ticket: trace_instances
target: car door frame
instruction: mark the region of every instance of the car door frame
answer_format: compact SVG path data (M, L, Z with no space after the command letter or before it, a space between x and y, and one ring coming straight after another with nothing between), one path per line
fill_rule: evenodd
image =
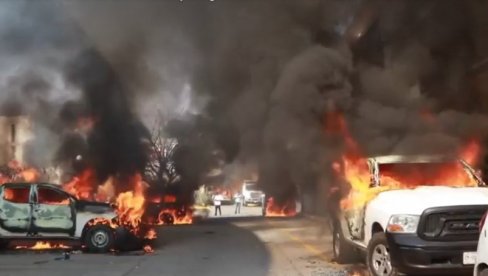
M0 223L0 227L3 231L7 231L8 233L13 234L16 236L24 236L22 235L28 236L30 233L32 226L32 221L33 217L32 216L33 208L32 204L33 200L33 189L32 185L23 183L5 183L7 184L3 184L1 188L2 190L1 197L2 195L2 201L7 201L11 204L26 204L29 206L29 210L28 217L29 219L27 228L25 230L12 227L7 227L2 223ZM5 188L19 188L17 187L24 188L28 188L29 190L29 195L28 202L26 203L17 203L4 199Z
M50 185L46 185L42 183L34 184L32 196L32 207L31 211L32 217L31 228L31 232L38 234L67 234L72 237L75 235L76 229L76 201L71 195L56 187ZM73 223L71 228L68 229L52 227L48 228L49 227L38 227L34 225L34 221L35 217L34 216L35 208L39 206L39 199L38 194L39 188L43 188L56 191L57 192L64 195L68 198L70 202L69 206L71 211L71 219Z

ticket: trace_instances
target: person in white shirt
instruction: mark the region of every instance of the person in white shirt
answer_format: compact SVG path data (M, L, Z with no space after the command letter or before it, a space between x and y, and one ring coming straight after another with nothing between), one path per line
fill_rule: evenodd
M237 195L236 193L235 200L235 214L240 214L241 207L243 200L243 195L239 193Z
M222 195L220 194L218 194L214 196L214 200L215 212L215 216L217 216L217 211L221 217L222 214L221 209L222 200L224 199Z

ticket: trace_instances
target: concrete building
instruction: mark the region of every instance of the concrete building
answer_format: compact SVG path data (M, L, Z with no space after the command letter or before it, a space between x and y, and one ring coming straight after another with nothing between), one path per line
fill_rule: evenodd
M15 160L24 163L24 158L25 148L26 142L33 138L32 126L32 122L28 116L0 116L0 165L5 164L12 160Z

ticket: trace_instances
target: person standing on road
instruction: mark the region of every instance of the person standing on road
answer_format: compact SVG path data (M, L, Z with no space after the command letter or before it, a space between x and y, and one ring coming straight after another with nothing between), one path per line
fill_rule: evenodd
M264 193L262 194L261 195L261 201L262 215L265 216L266 216L266 208L267 210L266 206L267 208L266 204L267 206L266 197Z
M243 195L241 193L237 193L236 197L235 198L235 214L240 214L241 207L243 200Z
M222 214L221 209L222 199L223 201L223 196L221 194L217 194L216 196L215 194L214 200L215 212L215 216L217 216L217 211L221 217Z

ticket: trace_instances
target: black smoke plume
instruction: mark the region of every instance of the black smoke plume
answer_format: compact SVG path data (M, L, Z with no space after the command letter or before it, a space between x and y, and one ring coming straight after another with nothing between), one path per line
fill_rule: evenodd
M268 194L282 200L326 193L330 181L330 162L340 156L341 142L324 134L324 115L331 110L343 112L351 131L366 155L401 153L435 153L451 151L471 137L485 138L487 130L486 109L487 82L485 66L487 53L485 18L486 5L481 1L433 0L420 1L344 0L317 1L273 0L239 1L75 1L60 5L55 2L45 2L35 5L15 4L17 11L28 12L26 17L15 13L1 24L0 54L6 57L4 69L16 64L41 70L6 70L16 77L1 82L15 97L1 97L1 103L7 103L11 112L21 109L45 119L42 148L53 148L51 141L67 136L71 145L79 145L83 161L96 167L102 179L108 175L139 170L146 161L143 142L156 114L162 114L166 135L177 137L181 144L181 152L175 154L180 172L188 176L184 183L186 193L205 181L208 171L225 163L235 172L242 165L245 178L259 177L259 183ZM90 137L77 137L67 130L81 116L91 117L97 122ZM35 98L33 108L21 101L20 108L9 102L18 96ZM64 146L60 156L74 158L71 146ZM227 179L237 179L230 174Z

